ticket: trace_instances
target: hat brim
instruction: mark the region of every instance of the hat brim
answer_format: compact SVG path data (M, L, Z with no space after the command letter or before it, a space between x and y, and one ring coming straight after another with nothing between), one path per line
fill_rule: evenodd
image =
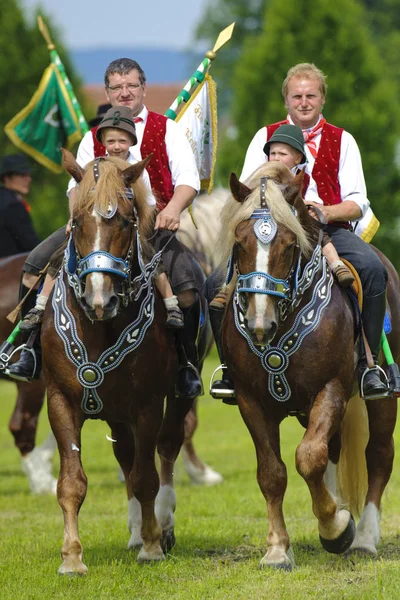
M265 144L263 150L265 154L269 157L270 149L270 145L275 142L279 143L283 143L289 146L301 154L303 159L302 162L303 163L307 162L307 158L304 151L304 146L294 138L283 134L278 134L272 136L270 140Z

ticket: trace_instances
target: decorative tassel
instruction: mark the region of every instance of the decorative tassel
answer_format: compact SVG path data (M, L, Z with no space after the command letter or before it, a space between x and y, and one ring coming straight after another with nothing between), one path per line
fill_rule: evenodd
M50 261L39 273L38 279L36 280L22 299L12 311L8 314L6 318L13 324L14 324L22 307L30 293L31 293L34 287L43 279L46 274L47 270L50 265Z

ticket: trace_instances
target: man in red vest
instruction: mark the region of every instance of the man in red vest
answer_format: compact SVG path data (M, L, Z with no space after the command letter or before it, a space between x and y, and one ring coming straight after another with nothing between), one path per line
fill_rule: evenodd
M290 68L283 83L282 92L288 114L285 120L261 128L254 136L248 148L241 177L242 182L268 158L264 150L266 143L279 126L289 123L302 128L306 149L307 160L306 169L308 184L305 199L308 204L318 206L328 223L325 228L340 256L350 261L356 269L362 282L364 293L362 319L364 330L376 364L380 348L381 336L386 308L386 289L388 276L384 266L370 246L352 232L349 222L362 219L369 207L360 153L354 138L348 132L326 122L321 113L326 99L327 86L324 73L313 64L302 63ZM388 395L387 384L381 380L378 369L368 369L365 354L362 351L359 363L359 379L364 374L362 393L365 399L375 399ZM218 338L222 314L210 310L214 332ZM229 378L225 371L224 382L214 382L223 392L221 397L227 397ZM322 204L307 201L308 191L313 198L318 196ZM215 288L208 296L214 297Z
M121 58L110 63L105 72L105 95L112 106L126 106L131 109L136 128L137 144L131 147L130 151L138 161L153 153L153 158L147 166L152 188L156 195L158 212L155 224L156 234L154 244L156 252L168 242L168 246L163 254L163 263L170 276L172 286L184 315L185 326L180 334L184 350L181 367L177 384L178 396L195 398L201 393L202 387L197 367L197 352L195 343L199 319L199 305L198 292L190 258L175 238L169 239L179 229L180 213L192 203L200 188L199 176L194 156L187 139L177 124L164 116L148 110L144 103L146 92L146 75L137 62L127 58ZM105 149L96 137L97 127L93 127L83 138L78 148L77 162L83 167L95 158L105 154ZM51 244L27 258L28 272L33 275L46 265L53 252L65 239L65 229L51 235ZM10 368L10 375L22 377L32 373L31 353L22 351L20 360ZM76 182L71 180L68 187L70 214L74 203Z

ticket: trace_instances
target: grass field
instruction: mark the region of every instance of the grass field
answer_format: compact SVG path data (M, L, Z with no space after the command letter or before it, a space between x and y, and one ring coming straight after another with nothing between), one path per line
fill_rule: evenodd
M179 460L176 470L177 507L176 514L176 545L162 564L138 566L134 555L126 550L128 539L125 488L117 479L117 468L104 422L90 421L84 427L82 455L89 482L88 493L80 515L80 534L84 549L84 561L90 569L86 578L63 578L58 576L63 527L61 511L55 497L35 497L30 494L27 480L21 471L20 458L7 427L15 397L15 387L9 382L0 382L1 463L0 468L0 600L51 599L91 600L96 599L228 599L232 600L263 599L400 599L400 482L398 457L384 500L381 525L382 537L379 559L344 558L326 554L319 544L316 521L312 514L308 489L294 468L294 452L303 432L295 419L287 419L282 428L283 456L289 471L289 484L285 502L285 515L298 567L291 573L259 570L259 561L266 550L267 522L265 504L255 478L255 457L252 443L236 407L226 406L206 396L201 399L199 408L200 426L195 438L196 447L202 459L224 475L223 485L206 488L191 486ZM41 419L38 443L47 436L49 426L45 410ZM206 365L204 380L207 388L210 373L215 361L215 356Z

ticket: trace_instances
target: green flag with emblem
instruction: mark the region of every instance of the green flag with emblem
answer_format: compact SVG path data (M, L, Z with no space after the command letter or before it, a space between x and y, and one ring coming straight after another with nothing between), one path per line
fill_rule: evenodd
M58 54L53 47L50 53L51 63L45 70L37 90L26 107L11 119L4 128L7 135L15 146L31 156L38 162L54 172L58 173L63 172L61 147L68 148L81 139L89 129Z

